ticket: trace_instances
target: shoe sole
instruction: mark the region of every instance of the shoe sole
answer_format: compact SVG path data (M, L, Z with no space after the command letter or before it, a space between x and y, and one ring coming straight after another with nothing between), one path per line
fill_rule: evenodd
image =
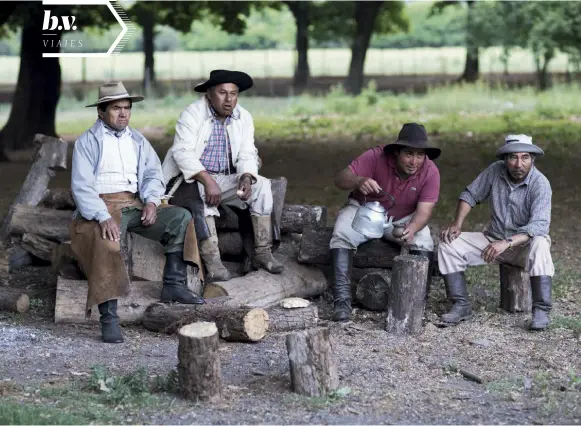
M434 324L441 327L449 327L459 325L461 322L470 320L474 317L471 315L469 316L463 317L457 322L449 322L441 320Z

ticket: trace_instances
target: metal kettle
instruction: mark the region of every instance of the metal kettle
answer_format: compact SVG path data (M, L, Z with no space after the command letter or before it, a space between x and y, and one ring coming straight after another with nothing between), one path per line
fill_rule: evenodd
M369 238L380 238L393 227L392 223L393 217L388 217L388 209L391 209L395 204L395 200L392 195L382 190L383 193L391 198L392 203L387 210L379 201L365 202L359 207L353 220L351 225L354 230Z

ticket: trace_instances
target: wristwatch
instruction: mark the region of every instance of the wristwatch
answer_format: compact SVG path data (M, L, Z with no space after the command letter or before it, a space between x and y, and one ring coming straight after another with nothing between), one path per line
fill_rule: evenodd
M513 242L512 238L507 238L506 241L508 242L509 246L508 248L511 249L513 246Z

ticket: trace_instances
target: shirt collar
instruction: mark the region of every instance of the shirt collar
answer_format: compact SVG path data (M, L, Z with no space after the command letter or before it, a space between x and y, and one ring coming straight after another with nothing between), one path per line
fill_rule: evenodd
M131 132L128 127L127 127L120 131L118 131L114 129L105 123L103 120L99 119L99 121L100 121L104 131L118 138L120 138L124 136L125 135L131 136Z

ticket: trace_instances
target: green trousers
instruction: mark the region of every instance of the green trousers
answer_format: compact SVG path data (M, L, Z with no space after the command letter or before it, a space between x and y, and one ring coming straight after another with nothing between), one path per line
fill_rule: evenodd
M160 242L165 248L165 253L170 253L183 251L185 235L188 225L192 217L188 210L180 207L166 207L157 209L157 217L155 223L149 226L143 226L141 219L143 211L135 207L127 207L122 209L121 228L121 235L124 236L127 231L135 233L146 238Z

